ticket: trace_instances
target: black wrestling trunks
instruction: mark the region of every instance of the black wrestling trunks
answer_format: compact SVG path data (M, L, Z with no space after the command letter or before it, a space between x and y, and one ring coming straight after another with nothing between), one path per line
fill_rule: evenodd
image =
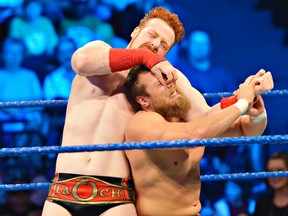
M56 173L49 190L47 201L55 203L63 207L68 211L74 216L82 215L88 216L92 216L99 215L111 208L123 204L134 203L135 199L134 188L132 180L127 178L120 179L122 178L95 176L82 176L74 174L60 173Z

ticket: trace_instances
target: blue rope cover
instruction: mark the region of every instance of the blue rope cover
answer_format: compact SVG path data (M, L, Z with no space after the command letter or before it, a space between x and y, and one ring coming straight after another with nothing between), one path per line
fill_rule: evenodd
M174 147L181 148L204 146L223 146L243 144L245 145L252 144L268 144L279 143L283 144L288 143L288 135L276 135L274 136L260 136L248 137L226 138L218 138L195 140L184 140L144 142L136 143L138 142L108 144L94 145L70 146L54 146L13 148L2 148L0 151L0 156L14 156L27 154L40 154L57 153L72 152L95 151L120 150L145 149L170 148ZM215 181L222 180L245 179L265 178L288 177L288 171L282 171L280 172L269 172L247 173L221 174L203 175L200 177L201 181ZM63 106L67 105L68 100L42 100L38 101L31 101L9 102L0 102L0 108L36 107L42 107ZM13 190L22 190L45 189L49 188L50 183L32 183L28 184L8 184L0 185L0 190L6 191ZM220 92L218 93L203 93L204 97L206 98L225 97L233 94L230 92ZM284 96L288 95L288 90L275 90L264 93L263 95L268 96Z
M277 172L266 172L246 173L240 173L224 174L220 174L202 175L200 178L201 181L213 181L228 180L243 179L241 180L248 179L271 178L282 177L288 177L288 171L281 171ZM24 184L4 184L0 185L0 191L9 191L28 190L32 190L47 189L50 187L50 183L28 183Z
M203 146L215 146L219 147L224 146L234 145L263 144L288 144L288 135L268 135L266 136L237 137L229 138L231 137L223 138L216 138L188 140L159 141L147 142L128 142L109 144L95 144L76 146L50 146L32 147L10 148L4 148L0 149L0 156L17 156L33 154L63 153L72 152L80 152L101 151L122 150L145 149L174 148L172 147L183 148L187 148Z
M234 93L231 92L219 92L215 93L203 93L203 96L206 98L218 98L230 96ZM273 90L263 93L262 96L287 96L288 94L288 89L284 89L282 90Z
M40 100L36 101L28 101L8 102L0 102L0 108L11 108L30 107L43 107L62 106L66 106L68 101L69 100ZM205 93L202 95L206 98L213 98L224 97L232 95L232 92L220 92L216 93ZM282 90L272 90L268 92L262 94L262 95L267 96L284 96L288 95L288 90L284 89Z
M68 101L66 100L40 100L36 101L26 101L4 102L0 102L0 108L10 108L35 107L47 107L62 106L66 106Z

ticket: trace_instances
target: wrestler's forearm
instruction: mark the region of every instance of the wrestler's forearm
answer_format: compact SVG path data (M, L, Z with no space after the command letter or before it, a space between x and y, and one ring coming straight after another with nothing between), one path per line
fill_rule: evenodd
M236 114L236 117L233 110L232 112L232 107L234 107L235 106L230 106L229 109L218 111L218 113L210 116L217 116L220 118L217 120L211 125L209 127L213 128L217 128L217 134L213 137L218 137L225 133L227 131L232 127L231 125L235 124L235 121L236 123L238 118L239 120L239 115L237 116ZM216 109L217 109L217 107L213 108ZM216 132L216 129L215 130Z
M94 41L89 43L75 51L72 57L71 62L73 70L79 75L82 76L87 76L102 75L106 74L111 73L111 70L109 66L109 51L111 47L107 44L103 42L99 41Z
M266 112L263 98L261 96L257 96L259 97L254 98L253 106L249 109L245 116L242 116L240 120L243 133L244 136L257 136L262 135L267 125L267 114Z
M207 115L215 114L216 113L220 111L221 110L220 105L220 103L218 103L214 105L208 110Z
M210 138L222 136L230 127L239 117L241 113L238 108L237 108L233 105L226 109L222 110L218 112L213 115L210 115L200 119L195 120L188 123L195 126L196 127L191 129L194 129L190 131L191 135L195 135L191 132L197 131L195 138ZM189 138L193 139L193 136Z
M246 136L258 136L262 135L266 128L267 124L267 118L265 118L261 121L256 123L252 121L251 117L247 116L249 115L246 115L239 117L230 128L225 131L221 136L222 137L227 137Z
M131 68L136 65L143 64L149 69L150 69L159 63L167 60L162 56L160 56L146 49L126 49L112 48L108 45L103 42L92 42L80 48L73 54L72 59L72 66L76 73L80 75L85 76L101 75L113 72L118 72L123 70L127 70Z
M241 125L242 135L245 136L258 136L262 135L266 128L267 124L267 118L265 118L259 122L253 122L251 118L247 115L241 117Z

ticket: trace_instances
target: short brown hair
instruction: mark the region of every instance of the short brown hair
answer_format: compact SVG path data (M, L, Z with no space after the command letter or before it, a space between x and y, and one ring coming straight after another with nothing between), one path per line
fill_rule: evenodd
M126 97L133 107L135 111L138 111L142 109L140 105L136 100L136 97L139 96L149 96L143 84L139 84L139 75L143 73L150 73L151 71L144 65L137 65L133 67L132 67L129 72L125 82L124 84L124 88Z
M175 34L175 39L174 44L182 40L184 36L185 32L183 25L179 18L177 14L173 13L162 7L155 7L148 12L140 22L139 27L145 26L145 25L150 19L157 18L162 20L165 22L174 30Z
M288 153L287 153L283 151L280 151L276 152L270 156L270 157L267 162L266 164L266 168L268 167L268 163L270 160L277 159L282 160L285 164L287 170L288 168Z

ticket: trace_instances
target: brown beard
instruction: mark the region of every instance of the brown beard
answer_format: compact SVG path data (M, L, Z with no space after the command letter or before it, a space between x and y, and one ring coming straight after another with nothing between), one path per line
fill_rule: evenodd
M160 114L166 119L173 117L179 118L180 120L184 120L187 116L189 109L190 111L191 105L189 101L188 101L186 97L184 97L179 91L179 95L180 93L182 97L179 97L175 103L171 104L164 101L161 102L155 106L154 107L154 111Z

